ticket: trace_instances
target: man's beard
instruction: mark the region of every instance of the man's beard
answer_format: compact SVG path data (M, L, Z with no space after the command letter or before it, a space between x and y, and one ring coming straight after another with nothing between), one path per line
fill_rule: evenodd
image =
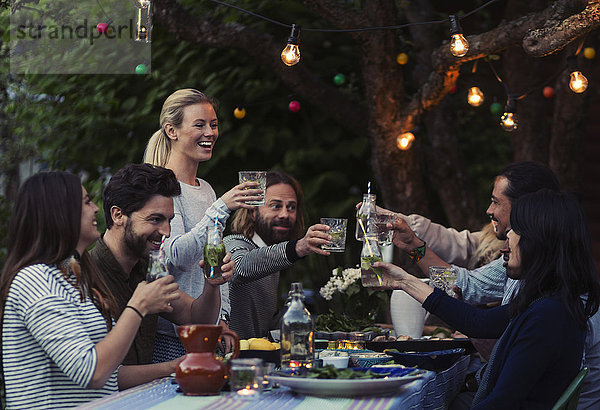
M291 231L292 227L289 220L281 220L277 221L273 220L270 224L265 220L263 219L258 210L256 212L255 231L267 245L271 245L282 242L291 240L292 229ZM273 229L274 226L281 226L291 228L286 232L280 232Z
M124 242L128 253L136 258L140 259L148 255L147 244L147 240L141 236L136 235L133 229L131 219L128 219L125 226L124 235Z
M499 229L499 225L500 225L497 219L493 218L490 219L494 222L495 222L494 227L497 239L500 240L505 241L507 238L506 233L506 229L503 233L503 231Z

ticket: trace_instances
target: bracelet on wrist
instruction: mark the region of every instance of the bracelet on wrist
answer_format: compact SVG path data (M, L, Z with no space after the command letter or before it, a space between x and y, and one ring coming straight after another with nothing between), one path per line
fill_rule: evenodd
M220 314L220 321L223 321L228 327L230 323L230 315L224 312Z
M139 316L142 320L144 319L144 315L142 315L142 314L139 310L132 306L128 305L124 308L126 309L128 308L132 310L139 315Z
M423 244L423 245L420 246L409 251L408 252L409 257L415 262L419 262L425 255L426 249L426 242L422 240Z

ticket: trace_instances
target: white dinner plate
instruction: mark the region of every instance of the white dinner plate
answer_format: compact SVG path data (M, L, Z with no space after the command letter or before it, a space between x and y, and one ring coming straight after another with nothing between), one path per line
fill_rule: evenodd
M290 388L294 391L301 394L319 396L342 396L346 397L372 395L390 395L396 392L400 386L418 379L423 375L424 371L418 371L413 374L397 377L391 377L376 379L322 379L295 377L277 376L268 375L267 378L271 381Z

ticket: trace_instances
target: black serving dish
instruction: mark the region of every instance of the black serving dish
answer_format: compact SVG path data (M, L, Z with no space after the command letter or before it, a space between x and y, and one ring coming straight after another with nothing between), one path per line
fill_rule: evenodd
M276 350L269 351L265 350L240 350L239 358L258 358L263 359L264 362L268 362L276 364L279 367L281 363L281 353L280 348Z
M377 352L382 352L387 349L395 349L402 352L412 351L421 352L427 352L460 348L464 348L466 353L472 353L476 351L474 347L468 338L440 339L424 338L426 339L417 339L397 341L382 341L380 342L366 341L364 348ZM316 341L315 346L318 349L327 349L328 345L328 341Z
M465 348L456 348L447 350L424 352L400 352L388 351L385 353L393 357L395 363L401 364L408 367L415 367L428 370L437 371L444 370L450 367L461 357L465 354Z

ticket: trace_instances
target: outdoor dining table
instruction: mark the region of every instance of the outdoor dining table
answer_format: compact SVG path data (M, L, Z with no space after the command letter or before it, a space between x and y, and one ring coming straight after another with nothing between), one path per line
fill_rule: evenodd
M200 409L249 409L264 410L293 409L297 410L322 408L333 409L445 409L458 393L463 382L469 365L470 356L463 356L449 368L440 372L425 371L421 377L399 387L395 394L387 396L330 397L321 397L298 394L286 387L274 388L261 394L257 400L246 400L236 397L235 393L225 392L215 396L186 396L178 391L178 385L173 377L164 378L99 399L80 407L82 409L151 409L155 410Z

